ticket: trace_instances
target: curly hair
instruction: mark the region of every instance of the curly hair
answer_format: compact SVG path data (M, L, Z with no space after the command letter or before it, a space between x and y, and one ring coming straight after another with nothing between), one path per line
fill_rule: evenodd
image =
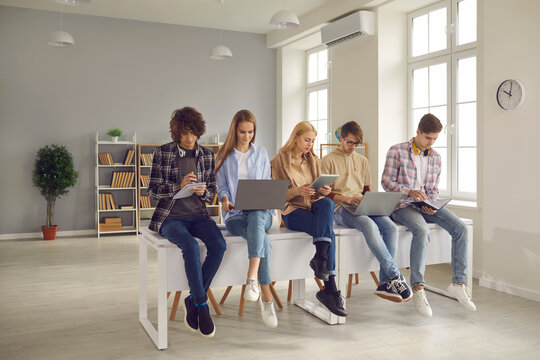
M205 125L205 121L201 113L192 107L184 107L176 110L172 113L170 123L170 127L171 137L174 142L180 143L182 133L190 131L199 138L201 136L205 133L206 128Z

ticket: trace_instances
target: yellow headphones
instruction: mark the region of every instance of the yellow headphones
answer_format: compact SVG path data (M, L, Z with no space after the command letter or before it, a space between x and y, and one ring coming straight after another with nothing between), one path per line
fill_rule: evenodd
M415 144L413 140L412 144L413 152L416 155L420 155L421 151L422 152ZM429 155L429 149L425 149L423 152L424 157Z

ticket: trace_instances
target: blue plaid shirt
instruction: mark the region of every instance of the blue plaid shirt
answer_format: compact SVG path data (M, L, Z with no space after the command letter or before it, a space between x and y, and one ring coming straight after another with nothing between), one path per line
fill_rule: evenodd
M185 157L185 152L174 142L170 142L159 147L154 150L152 166L149 181L148 191L151 196L159 201L152 217L149 227L152 230L158 232L162 224L167 218L170 213L175 201L173 197L180 189L180 184L182 180L179 176L177 157ZM217 190L215 174L215 161L213 152L197 143L195 147L195 153L197 172L197 182L205 182L207 186L204 195L200 197L204 212L206 202L211 202Z

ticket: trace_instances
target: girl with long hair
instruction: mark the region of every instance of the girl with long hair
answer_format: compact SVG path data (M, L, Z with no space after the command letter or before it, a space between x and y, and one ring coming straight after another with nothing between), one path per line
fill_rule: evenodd
M270 288L270 256L271 246L270 241L266 233L272 225L272 215L270 210L253 210L247 211L235 210L233 202L236 196L239 179L270 179L270 164L266 149L254 144L256 132L256 118L249 110L240 110L233 117L227 137L223 145L218 152L216 169L218 190L218 198L222 204L222 209L227 230L232 234L244 237L248 244L249 267L244 295L244 299L248 301L260 301L263 323L272 328L277 327L278 322L273 303Z
M313 237L313 242L316 248L316 253L309 265L314 271L316 277L324 281L324 288L317 293L316 298L333 313L339 316L346 316L342 298L335 282L335 235L333 231L334 211L334 202L325 196L332 192L329 186L320 187L316 192L310 185L321 173L320 160L315 154L313 148L317 132L313 125L307 121L302 121L295 126L288 140L271 161L272 177L276 179L288 179L290 182L285 205L282 211L282 218L285 225L288 229L308 233Z

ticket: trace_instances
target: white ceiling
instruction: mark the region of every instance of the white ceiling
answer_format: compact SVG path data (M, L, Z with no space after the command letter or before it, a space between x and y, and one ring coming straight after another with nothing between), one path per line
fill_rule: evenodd
M57 3L53 0L0 0L0 5L52 11L59 11L63 8L64 13L70 13L136 20L210 28L257 33L266 33L271 30L268 24L271 17L275 12L284 9L292 11L299 17L331 3L338 3L345 0L226 0L222 3L218 0L91 0L88 4L77 6L68 6Z

